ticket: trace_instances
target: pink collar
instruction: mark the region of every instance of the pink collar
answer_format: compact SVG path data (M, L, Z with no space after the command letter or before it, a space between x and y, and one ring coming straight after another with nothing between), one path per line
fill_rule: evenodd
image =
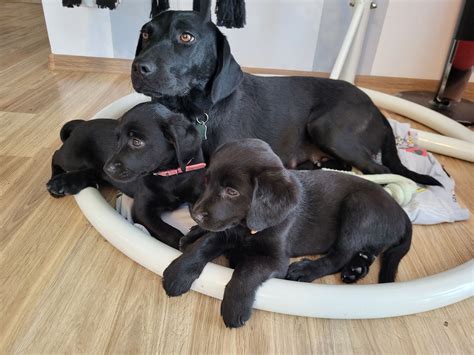
M183 172L181 168L176 168L178 169L172 169L164 171L161 171L153 173L153 175L158 176L162 176L167 177L182 174ZM186 172L198 170L203 169L206 167L206 163L197 163L199 164L187 165L186 166Z

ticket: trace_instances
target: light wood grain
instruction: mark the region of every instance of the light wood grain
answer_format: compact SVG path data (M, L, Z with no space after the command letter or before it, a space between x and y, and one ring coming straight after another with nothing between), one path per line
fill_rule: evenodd
M169 299L162 290L160 277L137 265L110 245L88 224L72 198L54 199L47 194L45 184L49 177L50 156L60 143L58 135L62 123L74 118L88 118L99 109L133 90L128 74L48 71L48 45L41 7L35 4L0 4L0 327L0 353L20 352L25 353L97 353L102 352L224 354L393 353L473 353L473 301L469 300L438 310L412 316L377 320L330 320L295 317L256 310L249 324L238 330L227 330L219 317L219 301L193 292L178 298ZM465 222L432 226L415 226L413 248L401 264L398 280L409 280L441 272L472 259L473 219ZM446 157L438 157L457 183L457 193L460 204L474 211L473 165ZM382 91L393 92L405 87L400 83L396 86L377 80L370 85ZM362 283L373 283L379 266L375 265L370 274ZM318 281L324 283L339 283L337 277L331 276ZM420 89L420 82L412 82L410 89Z
M49 58L49 69L59 71L76 71L89 72L130 74L132 61L125 59L77 56L65 55L61 55L50 53ZM356 75L356 85L364 87L369 87L376 90L381 90L390 93L395 93L399 91L418 90L436 91L438 84L438 80L433 80L409 78L363 75ZM329 77L329 73L325 72L321 72L267 68L242 67L243 71L251 74L272 75L300 76L319 77ZM464 97L474 97L474 83L468 83Z
M48 64L50 70L65 71L95 72L106 73L130 74L132 60L113 58L90 57L82 56L60 55L51 53L49 56L49 60Z
M22 3L37 4L41 4L41 1L43 0L0 0L0 4L3 3Z

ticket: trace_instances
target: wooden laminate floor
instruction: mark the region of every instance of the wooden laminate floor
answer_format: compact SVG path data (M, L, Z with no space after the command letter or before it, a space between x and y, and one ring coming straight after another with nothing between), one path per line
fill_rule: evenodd
M430 312L400 318L373 320L330 320L295 317L255 310L252 320L243 328L231 331L225 328L219 315L219 301L193 292L179 298L169 299L162 290L160 277L137 265L110 245L89 225L72 198L52 199L46 191L45 184L50 174L50 157L60 143L58 135L62 123L74 118L88 118L99 109L133 90L126 75L47 71L47 59L50 51L40 5L0 3L0 338L0 353L13 352L46 353L57 352L94 353L98 352L225 353L270 354L341 353L473 353L473 299ZM413 248L401 264L399 280L413 279L441 272L472 259L473 219L466 222L433 226L415 226ZM457 182L457 194L460 205L474 211L473 164L439 156L440 160ZM375 266L365 283L375 281L377 271ZM379 83L376 88L390 92L398 90ZM337 277L328 277L318 282L337 283Z

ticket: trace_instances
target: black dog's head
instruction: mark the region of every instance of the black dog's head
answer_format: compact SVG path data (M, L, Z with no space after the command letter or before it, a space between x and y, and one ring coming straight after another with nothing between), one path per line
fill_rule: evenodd
M299 202L300 192L299 184L293 176L284 167L281 161L271 149L267 143L257 139L245 139L238 141L224 144L217 150L211 158L211 162L206 174L206 187L203 193L192 209L191 214L193 218L202 228L213 231L222 231L240 224L246 225L250 230L259 231L278 224L285 220Z
M191 122L182 115L171 112L165 107L159 104L151 103L145 103L136 106L130 110L121 118L116 132L118 141L116 151L105 164L104 171L114 180L126 182L141 176L152 173L159 169L164 170L179 167L185 172L187 162L201 154L201 142L199 134Z
M211 21L210 1L203 1L203 11L166 11L159 14L142 27L134 61L132 65L132 82L136 91L155 98L164 97L182 97L187 95L193 90L206 91L211 96L212 102L216 102L230 95L241 81L243 77L242 71L231 54L229 45L225 37Z

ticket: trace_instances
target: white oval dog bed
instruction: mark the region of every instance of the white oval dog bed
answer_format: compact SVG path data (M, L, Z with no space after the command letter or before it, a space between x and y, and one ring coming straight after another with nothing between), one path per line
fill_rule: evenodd
M388 284L358 285L329 285L306 283L275 279L268 280L258 291L254 308L293 315L313 317L351 319L392 317L427 311L441 307L466 299L474 294L474 261L472 260L460 266L439 274L411 281ZM127 221L110 206L95 188L87 188L74 197L86 217L99 233L118 249L139 264L160 275L171 262L180 252L147 235ZM377 105L407 115L411 118L423 120L423 123L454 138L449 138L431 134L426 138L429 142L431 150L474 162L474 134L462 126L451 122L442 116L420 106L403 100L402 107L399 99L377 92L367 91ZM222 299L224 289L231 276L232 270L222 266L209 263L198 280L194 282L192 289L212 297ZM150 101L148 97L138 94L131 94L118 100L99 112L94 117L118 118L126 111L140 102ZM165 216L167 222L184 231L193 223L186 210L182 209ZM442 142L437 141L437 137L442 137Z

